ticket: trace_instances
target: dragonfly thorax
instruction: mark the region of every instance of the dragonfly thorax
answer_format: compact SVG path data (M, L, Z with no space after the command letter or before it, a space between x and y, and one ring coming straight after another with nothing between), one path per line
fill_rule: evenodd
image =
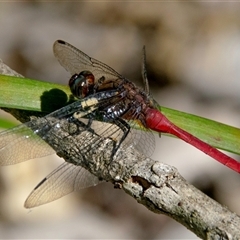
M145 92L140 89L133 83L127 79L122 77L112 78L112 79L105 76L104 74L96 77L91 71L85 70L78 74L74 74L69 80L69 84L72 94L76 97L80 99L90 96L96 97L98 101L105 99L103 104L98 103L98 116L97 118L103 121L108 121L120 117L126 120L139 120L143 126L146 126L145 119L145 114L148 108L152 106L152 102L149 97ZM115 90L115 96L107 97L108 92Z

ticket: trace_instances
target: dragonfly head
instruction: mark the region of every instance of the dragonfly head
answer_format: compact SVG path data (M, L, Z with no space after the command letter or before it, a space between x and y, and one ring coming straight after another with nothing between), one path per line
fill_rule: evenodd
M78 74L75 74L70 78L69 82L69 86L71 91L74 96L81 99L93 93L94 84L95 80L94 75L89 71L83 71Z

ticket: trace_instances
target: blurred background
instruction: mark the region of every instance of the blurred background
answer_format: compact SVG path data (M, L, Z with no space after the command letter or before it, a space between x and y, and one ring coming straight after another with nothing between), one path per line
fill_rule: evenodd
M52 46L55 40L60 39L67 41L91 56L109 65L124 76L142 86L141 73L142 46L146 44L147 56L147 67L151 93L160 105L194 114L239 127L240 81L240 4L235 2L128 2L64 2L52 3L29 1L28 2L0 3L0 27L1 37L0 58L13 69L25 76L30 78L66 84L70 76L59 64L53 55ZM152 213L123 192L106 183L71 194L61 199L30 211L23 208L24 201L33 188L49 173L64 161L54 155L47 158L37 159L16 165L0 168L0 238L31 238L124 239L198 239L195 235L169 217ZM201 152L179 140L163 136L160 138L156 136L156 149L152 158L175 166L186 179L214 199L240 214L240 183L239 176ZM0 111L0 117L15 121L7 113Z

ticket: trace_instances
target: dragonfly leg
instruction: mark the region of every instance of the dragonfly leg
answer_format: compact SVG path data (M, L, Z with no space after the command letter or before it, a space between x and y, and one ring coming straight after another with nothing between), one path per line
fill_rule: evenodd
M96 93L100 85L101 86L102 85L105 79L105 78L103 75L102 77L98 79L93 88L93 92Z
M130 127L129 124L122 119L120 118L116 118L118 119L113 119L112 123L113 122L115 124L122 130L123 134L123 135L118 143L114 148L114 150L113 150L111 158L113 158L113 157L119 148L122 143L126 138L130 131Z

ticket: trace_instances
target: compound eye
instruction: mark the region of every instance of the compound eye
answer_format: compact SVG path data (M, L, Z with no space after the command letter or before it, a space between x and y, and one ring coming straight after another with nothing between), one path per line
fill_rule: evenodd
M74 74L70 79L69 82L69 86L72 93L75 97L79 98L83 98L93 93L94 84L95 80L94 75L89 71L83 71L78 74Z

